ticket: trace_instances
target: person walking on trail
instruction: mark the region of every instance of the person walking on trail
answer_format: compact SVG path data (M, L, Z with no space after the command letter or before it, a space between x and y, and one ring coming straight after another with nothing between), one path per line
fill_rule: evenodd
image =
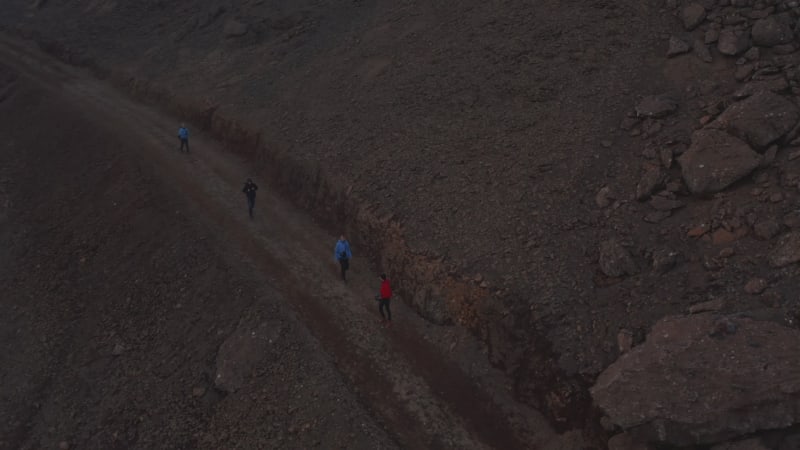
M242 191L246 196L247 200L249 215L252 220L253 217L253 211L255 202L256 194L258 187L252 180L253 179L248 178L246 182Z
M381 282L379 297L379 311L381 315L383 325L387 328L391 326L391 317L390 302L392 295L392 289L385 273L380 274Z
M346 277L346 273L349 268L349 262L352 257L351 249L349 243L346 239L344 235L341 235L335 247L334 254L335 259L339 262L341 269L341 275L342 279L346 284L347 280Z
M189 150L189 132L185 125L186 124L182 124L178 131L178 135L180 142L180 151L185 150L188 154Z

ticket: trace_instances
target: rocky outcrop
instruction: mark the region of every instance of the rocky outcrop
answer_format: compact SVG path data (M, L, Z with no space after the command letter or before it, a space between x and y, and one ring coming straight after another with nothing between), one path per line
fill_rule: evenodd
M713 443L762 430L790 427L800 421L800 374L797 364L800 330L784 327L776 323L741 317L721 317L713 312L683 317L668 317L657 323L643 343L622 356L601 374L591 391L596 402L614 423L624 429L637 440L681 446Z
M708 127L725 130L747 142L755 148L763 150L793 129L800 119L800 114L797 107L787 99L769 91L759 91L746 99L728 108Z
M691 148L679 158L684 180L687 186L693 193L704 194L717 192L727 187L748 174L760 165L761 158L746 143L722 131L708 129L698 131L693 134Z

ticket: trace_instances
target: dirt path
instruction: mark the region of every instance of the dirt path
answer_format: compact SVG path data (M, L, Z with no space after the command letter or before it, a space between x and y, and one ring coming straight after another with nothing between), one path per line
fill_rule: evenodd
M488 366L480 346L460 330L434 326L422 321L398 299L392 304L395 328L388 330L381 329L373 296L379 282L357 247L348 286L339 281L332 252L337 230L322 230L303 213L271 193L268 181L255 179L261 187L256 204L256 220L249 221L240 188L245 178L252 175L247 163L229 154L216 142L197 132L193 133L191 155L178 154L175 135L179 120L133 102L108 86L75 69L66 67L17 42L0 43L1 58L23 74L59 91L100 122L114 125L126 140L140 144L141 155L150 161L156 174L175 189L175 195L204 211L205 217L199 218L224 242L229 251L243 253L263 275L266 282L282 293L370 408L379 414L403 448L543 448L560 445L567 449L575 436L557 436L540 413L516 404L510 397L507 381Z

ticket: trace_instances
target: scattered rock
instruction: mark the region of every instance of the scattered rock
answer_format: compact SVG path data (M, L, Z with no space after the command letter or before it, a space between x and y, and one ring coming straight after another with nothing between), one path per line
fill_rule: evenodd
M720 31L717 42L717 50L724 55L735 56L745 52L750 46L750 39L747 33L730 28L727 28Z
M746 143L722 131L710 129L703 129L693 133L691 147L679 159L684 180L690 191L696 194L706 194L720 191L742 178L748 175L759 166L761 159Z
M652 258L652 266L654 271L658 274L662 274L666 273L675 267L678 261L679 253L670 249L659 249L654 252Z
M738 100L749 97L761 91L766 91L778 94L789 90L789 82L783 77L772 77L774 78L752 81L740 89L733 93L733 97Z
M669 46L667 52L667 57L673 57L681 54L688 53L692 48L691 42L685 39L676 36L672 36L669 41Z
M612 145L612 141L608 140L601 140L601 142L600 143L603 148L610 148Z
M664 147L659 151L659 155L661 162L665 169L670 169L672 165L673 159L673 154L672 149Z
M684 203L676 199L661 195L654 195L649 202L650 206L657 210L662 211L669 211L681 208L686 205Z
M595 197L596 205L600 208L604 208L609 207L613 200L614 200L609 187L605 186L599 190Z
M114 356L119 356L123 354L125 350L124 346L122 344L118 343L113 347L112 354Z
M758 47L752 47L744 53L743 58L744 58L748 61L754 61L759 59L760 57L760 51Z
M639 117L660 118L668 116L678 109L677 102L663 95L654 95L643 98L635 108L636 115Z
M704 44L701 40L696 40L693 46L694 52L697 57L702 61L708 63L713 62L713 58L710 50L708 46Z
M792 29L790 25L778 19L774 16L770 16L756 21L751 31L754 44L763 47L771 47L776 45L789 43L794 37Z
M754 71L754 66L751 64L738 65L735 71L734 76L737 81L741 82L745 80L751 76Z
M704 7L697 3L693 3L684 7L681 13L681 19L686 30L691 31L698 27L705 19L706 15L706 11Z
M791 102L783 97L769 91L759 91L746 99L733 105L725 110L716 120L709 125L710 128L725 129L739 138L748 142L755 148L764 150L771 144L779 139L793 129L800 119L800 114L797 107Z
M229 38L238 37L245 35L248 31L248 25L238 21L234 19L230 19L225 22L223 30L224 36Z
M704 235L709 232L709 228L707 225L703 224L692 228L688 230L687 235L689 237L699 237Z
M746 284L744 288L745 292L751 295L755 295L760 294L767 288L767 283L765 279L759 278L751 278Z
M704 312L714 311L718 311L723 308L724 304L723 299L716 299L692 305L689 308L689 314L696 314Z
M646 200L656 189L662 187L666 175L657 167L653 167L651 166L646 169L636 187L636 199L640 201Z
M796 231L793 231L786 234L779 239L769 258L770 265L777 268L783 267L794 263L800 261L800 232Z
M635 127L641 122L641 119L637 117L626 117L620 122L620 127L622 130L629 131L633 129Z
M746 229L743 227L733 231L729 231L723 228L720 228L714 231L711 235L712 244L717 246L722 245L729 244L737 240L746 235Z
M777 235L780 231L780 225L775 221L770 219L766 219L755 224L754 229L754 233L757 238L761 240L767 240L771 239Z
M777 156L777 152L778 148L777 145L771 145L764 154L761 163L761 167L767 167L771 165L775 160Z
M720 33L720 30L717 28L710 28L705 32L704 37L704 43L707 44L712 44L718 41Z
M783 224L790 228L800 228L800 211L794 211L786 214L783 218Z
M772 203L778 203L782 201L783 197L782 193L778 192L777 192L770 195L769 200Z
M617 339L619 353L621 354L625 353L631 349L633 345L633 333L629 330L623 329L618 332Z
M620 277L626 275L633 275L638 273L638 268L635 262L625 247L623 247L616 239L610 239L600 244L600 254L599 261L601 270L606 276L613 277Z
M727 248L723 248L718 255L722 258L727 258L731 257L735 254L735 250L731 247L725 247Z
M59 441L58 448L61 450L68 450L70 449L70 445L69 442L65 441L61 441L60 443Z
M656 210L648 213L643 217L643 220L648 223L654 224L659 223L671 216L671 211L664 211Z
M206 392L206 388L204 387L195 387L192 389L192 393L193 397L202 397Z
M800 383L786 380L786 373L792 373L796 364L796 352L800 345L800 330L784 327L774 322L740 318L735 320L715 320L716 312L665 318L654 325L645 342L623 355L600 375L591 391L595 401L616 424L626 430L634 439L675 446L684 446L708 444L764 430L788 427L800 420L800 411L796 406L800 398ZM759 345L758 351L753 351L753 342Z

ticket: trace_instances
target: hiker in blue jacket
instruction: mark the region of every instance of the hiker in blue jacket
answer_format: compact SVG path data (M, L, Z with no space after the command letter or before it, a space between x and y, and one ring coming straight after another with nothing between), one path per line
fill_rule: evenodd
M189 132L185 125L186 124L182 124L178 131L178 135L180 142L180 151L183 151L185 147L187 154L189 151L189 145L188 141L189 137Z
M340 238L336 244L334 254L335 259L339 262L341 269L341 274L342 278L345 283L347 282L346 276L346 272L349 268L349 261L352 257L351 249L349 243L346 239L344 235L341 235Z

